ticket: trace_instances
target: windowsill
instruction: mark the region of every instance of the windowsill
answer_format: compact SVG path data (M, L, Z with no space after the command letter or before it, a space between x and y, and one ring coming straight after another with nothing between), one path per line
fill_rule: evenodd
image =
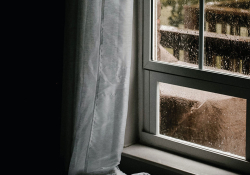
M181 174L197 174L216 175L234 175L238 174L222 169L209 165L196 161L189 159L173 154L140 144L135 144L130 146L123 149L122 156L123 156L140 161L146 163L166 169L170 169L180 173Z

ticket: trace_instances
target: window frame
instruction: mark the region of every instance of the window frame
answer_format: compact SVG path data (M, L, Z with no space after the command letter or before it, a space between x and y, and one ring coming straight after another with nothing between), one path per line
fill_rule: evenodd
M190 158L205 162L216 166L243 173L250 173L250 148L250 92L250 82L250 78L243 76L224 73L209 70L176 65L169 63L152 60L152 42L154 38L152 33L153 29L152 21L153 17L152 6L154 0L139 0L139 34L139 56L139 92L139 112L140 118L139 122L140 142L144 144L153 146L162 149ZM158 135L157 128L158 127L157 118L159 109L158 108L158 82L162 82L202 90L209 91L221 94L229 95L247 99L246 134L246 160L236 156L233 156L224 152L183 141Z

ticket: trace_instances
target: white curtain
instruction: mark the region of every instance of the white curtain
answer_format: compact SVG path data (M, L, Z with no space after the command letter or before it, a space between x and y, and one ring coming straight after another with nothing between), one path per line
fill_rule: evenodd
M132 30L133 0L66 0L66 16L64 66L63 103L62 141L61 156L64 157L64 167L69 167L69 175L96 174L108 174L114 172L115 168L119 164L123 147L128 101L132 38Z

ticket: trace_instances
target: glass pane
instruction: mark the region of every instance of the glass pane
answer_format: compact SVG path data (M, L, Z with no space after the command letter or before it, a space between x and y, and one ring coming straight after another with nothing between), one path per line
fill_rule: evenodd
M194 67L198 67L198 41L199 33L198 29L199 17L199 9L198 0L155 0L154 9L155 9L154 14L155 20L154 31L154 41L155 45L154 54L154 60L159 61Z
M212 148L231 153L237 155L245 157L246 137L246 99L203 91L169 84L163 83L159 83L160 107L159 106L160 129L160 134L164 135Z
M204 35L205 37L205 68L227 73L231 73L250 77L250 12L250 0L226 0L209 0L212 2L206 1L205 6L205 14L206 30Z

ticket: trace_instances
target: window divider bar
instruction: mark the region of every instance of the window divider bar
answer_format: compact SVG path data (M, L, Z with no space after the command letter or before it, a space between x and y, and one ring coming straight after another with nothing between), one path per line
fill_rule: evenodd
M198 57L199 61L199 69L202 70L204 65L204 9L205 3L204 5L204 0L200 0L199 10L200 8L199 17L199 53Z

